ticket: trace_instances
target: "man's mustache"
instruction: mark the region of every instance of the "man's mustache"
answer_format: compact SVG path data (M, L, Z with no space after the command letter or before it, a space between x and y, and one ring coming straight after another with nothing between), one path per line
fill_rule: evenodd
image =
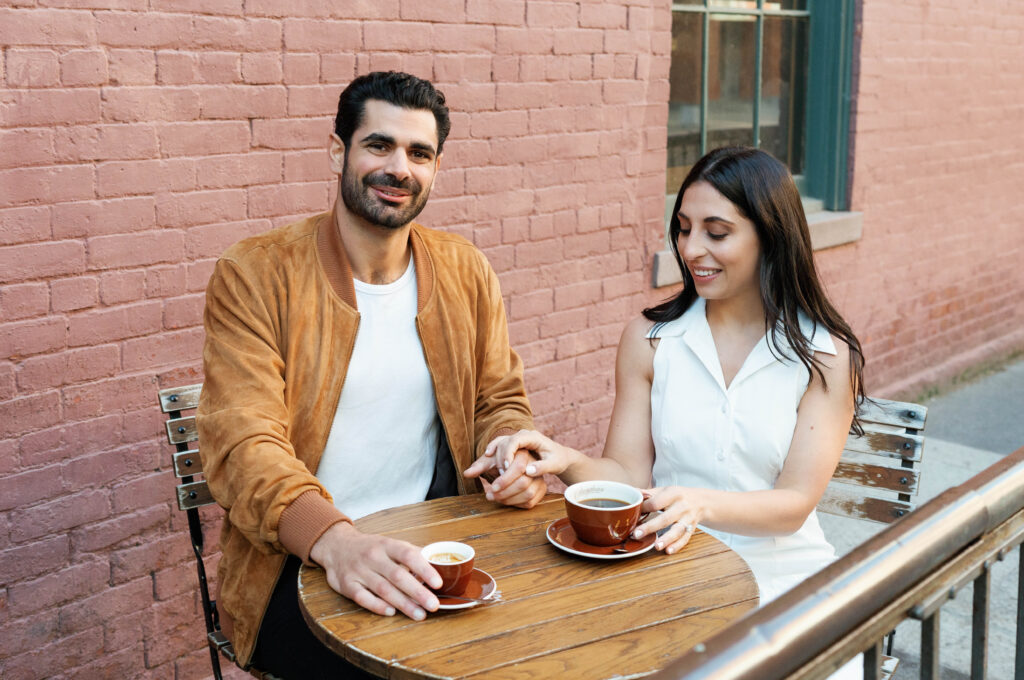
M421 186L414 178L409 177L404 180L399 180L393 176L383 172L379 172L365 176L363 182L365 186L375 185L380 186L384 186L406 190L413 194L417 194L421 191Z

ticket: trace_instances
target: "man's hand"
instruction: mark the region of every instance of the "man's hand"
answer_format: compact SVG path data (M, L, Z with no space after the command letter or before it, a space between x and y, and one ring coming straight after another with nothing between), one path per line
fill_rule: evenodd
M348 522L339 522L327 530L317 541L310 552L311 559L323 567L331 588L374 613L391 616L398 610L415 620L424 620L427 611L437 611L438 599L423 583L440 589L442 583L439 575L422 556L419 548L411 544L382 536L362 533Z
M503 467L501 458L492 454L483 456L463 472L466 477L474 478L494 469L501 473L494 481L489 483L486 479L481 479L487 499L498 503L528 509L534 507L547 494L547 485L542 476L532 477L525 474L526 466L537 462L534 457L527 449L520 449L515 453L507 467Z

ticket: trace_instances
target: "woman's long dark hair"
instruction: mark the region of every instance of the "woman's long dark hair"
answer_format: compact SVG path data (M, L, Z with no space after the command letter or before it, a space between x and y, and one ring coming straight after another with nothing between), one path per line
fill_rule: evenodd
M724 147L710 151L694 165L681 185L670 221L669 238L674 257L681 270L684 286L680 293L656 306L643 310L644 316L658 325L679 318L698 297L691 274L683 262L677 246L681 227L678 214L684 192L695 182L706 181L734 205L755 226L761 249L759 272L761 298L770 335L770 347L776 355L787 356L779 348L778 336L780 329L804 366L816 373L828 390L821 365L799 327L798 313L801 309L815 324L821 325L848 344L850 371L856 405L864 400L863 373L864 359L860 344L849 326L829 301L817 276L808 227L799 192L786 166L768 153L758 149L745 147ZM862 434L859 418L855 414L852 430Z

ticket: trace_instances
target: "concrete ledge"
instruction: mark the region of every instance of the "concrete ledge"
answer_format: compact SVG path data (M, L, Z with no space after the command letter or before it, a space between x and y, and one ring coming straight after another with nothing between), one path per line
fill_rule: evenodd
M817 251L857 241L862 237L863 215L859 212L822 211L807 214L813 250ZM682 278L670 249L655 252L652 265L652 287L659 288L680 283Z
M807 215L812 244L815 251L857 241L862 237L863 214L858 212L820 211Z

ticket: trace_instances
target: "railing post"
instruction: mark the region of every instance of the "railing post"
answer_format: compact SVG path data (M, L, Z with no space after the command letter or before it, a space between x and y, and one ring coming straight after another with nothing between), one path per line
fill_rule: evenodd
M1018 547L1019 558L1018 573L1018 588L1017 609L1016 632L1015 669L1015 680L1024 680L1024 544Z
M879 680L882 657L882 646L883 642L881 638L863 652L863 680Z
M987 668L987 654L989 611L989 597L991 578L991 560L986 560L983 566L981 574L974 580L973 589L973 605L971 665L971 680L984 680Z
M940 630L940 620L941 610L937 609L934 613L923 619L921 626L921 657L920 680L940 680L939 652Z

